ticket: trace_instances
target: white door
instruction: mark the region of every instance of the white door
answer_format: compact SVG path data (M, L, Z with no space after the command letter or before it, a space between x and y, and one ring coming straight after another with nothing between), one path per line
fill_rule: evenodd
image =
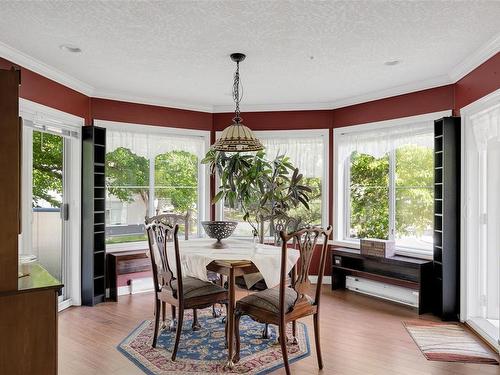
M466 299L462 305L462 319L467 322L490 343L498 347L500 330L499 325L500 303L500 149L500 96L471 110L464 117L464 148L463 201L465 209L463 233L463 257L462 261L463 273L463 287L465 292L461 296Z
M27 110L23 111L23 101L20 112L23 119L22 178L22 233L20 237L19 253L22 260L36 259L51 274L64 284L59 300L59 310L80 302L80 231L81 131L81 127L66 123L59 113L49 116Z

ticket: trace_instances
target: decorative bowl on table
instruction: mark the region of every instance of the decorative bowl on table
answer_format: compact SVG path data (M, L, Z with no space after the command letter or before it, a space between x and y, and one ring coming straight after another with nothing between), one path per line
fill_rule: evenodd
M234 231L238 223L234 221L202 221L201 223L205 231L209 237L218 240L212 245L214 249L215 248L224 248L228 246L221 242L221 240L230 237Z

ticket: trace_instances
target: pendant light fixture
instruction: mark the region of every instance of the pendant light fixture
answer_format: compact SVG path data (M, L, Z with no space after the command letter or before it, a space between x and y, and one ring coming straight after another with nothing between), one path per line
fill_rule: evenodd
M239 63L245 59L246 55L241 53L234 53L230 55L232 61L236 62L236 71L234 75L233 88L233 99L235 102L235 117L232 119L234 123L224 129L219 140L211 148L217 151L232 152L259 151L265 149L259 139L256 138L251 130L242 123L242 119L240 115L240 110L239 105L242 98L242 93L240 93Z

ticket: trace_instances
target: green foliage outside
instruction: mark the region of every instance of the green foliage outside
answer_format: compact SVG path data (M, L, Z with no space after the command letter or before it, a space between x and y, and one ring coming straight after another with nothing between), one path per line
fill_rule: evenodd
M157 156L155 162L155 187L156 185L155 196L158 198L168 198L177 213L185 213L193 210L197 202L198 196L197 179L198 181L198 159L196 155L185 151L172 151Z
M433 214L433 149L409 145L396 150L396 177L395 181L396 197L396 236L421 236L426 229L432 226ZM351 156L350 181L350 236L354 238L362 238L366 237L387 239L389 234L389 155L379 158L354 152Z
M158 155L155 160L155 197L169 199L175 212L183 214L196 208L197 196L198 162L197 156L184 151L171 151L166 153ZM147 158L137 155L127 148L121 147L106 154L106 175L108 192L123 202L129 203L134 201L136 196L140 196L144 204L146 216L149 199L149 174L150 164Z
M130 203L134 201L135 196L139 195L147 208L149 195L149 159L137 155L128 148L120 147L106 154L106 183L109 193L116 197L123 202Z
M63 179L62 170L63 172L63 138L59 136L33 130L33 207L39 207L43 201L49 202L50 206L59 208L62 202L61 201L63 185L62 183Z

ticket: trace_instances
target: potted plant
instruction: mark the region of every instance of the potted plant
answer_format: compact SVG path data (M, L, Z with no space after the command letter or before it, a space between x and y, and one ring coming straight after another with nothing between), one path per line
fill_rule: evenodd
M278 155L272 160L267 159L264 151L260 151L254 154L242 153L227 153L210 150L201 162L210 165L210 170L212 175L218 174L220 181L219 189L213 200L213 204L223 200L230 208L239 209L243 212L243 219L252 227L254 236L259 236L261 243L264 239L264 223L269 221L272 231L276 221L290 219L290 209L303 205L308 211L311 188L303 184L303 176L286 155ZM301 218L295 218L298 222Z

